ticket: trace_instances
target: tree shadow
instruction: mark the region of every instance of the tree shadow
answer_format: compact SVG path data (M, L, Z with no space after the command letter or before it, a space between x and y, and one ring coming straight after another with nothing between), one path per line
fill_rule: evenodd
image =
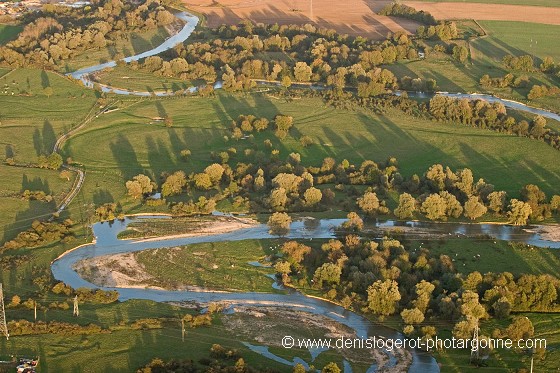
M106 189L98 189L94 191L92 198L95 205L101 205L106 203L110 203L114 202L114 199L111 193Z
M49 185L48 180L44 180L39 177L34 177L33 179L29 179L25 173L22 175L21 192L26 190L35 191L42 191L47 194L51 194L50 186Z
M41 74L41 84L43 89L50 87L50 80L46 71L44 70L42 70L40 76Z
M129 141L123 134L119 134L116 140L109 145L114 159L118 166L123 177L127 180L132 179L132 177L140 173L142 173L143 169L139 162L135 151L132 145Z

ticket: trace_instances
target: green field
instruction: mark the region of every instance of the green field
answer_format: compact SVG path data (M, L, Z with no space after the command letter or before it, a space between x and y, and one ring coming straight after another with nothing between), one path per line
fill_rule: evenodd
M528 5L532 6L553 7L558 7L560 6L557 0L417 0L415 1L434 2L434 3L441 2L450 2L473 3L494 4L515 5Z
M0 45L4 44L10 41L14 40L24 27L18 25L16 26L12 25L0 24Z
M237 154L231 161L251 161L242 152L247 148L268 151L262 142L269 137L283 159L293 151L301 153L303 164L320 165L324 157L330 156L340 161L345 158L356 163L369 159L382 162L391 156L397 157L401 171L406 176L424 172L430 165L441 162L453 168L471 167L477 177L482 177L512 195L516 195L522 186L528 183L535 183L551 195L560 180L560 166L557 161L557 151L542 142L458 125L437 123L413 118L396 112L386 116L373 115L361 111L351 112L327 107L318 99L304 99L287 102L263 95L235 96L219 94L217 98L208 99L192 98L147 100L125 109L103 115L66 143L63 154L87 166L88 176L84 185L84 195L88 198L103 195L112 200L121 200L125 193L124 182L139 173L149 174L157 180L161 172L181 169L189 172L202 170L210 160L210 151L226 150L231 147L237 148ZM268 131L255 134L255 140L225 141L224 136L230 136L229 121L241 114L271 117L278 113L292 115L295 119L295 127L288 138L281 142ZM173 128L167 128L161 123L151 119L166 114L173 118ZM301 135L310 135L317 144L304 149L298 140ZM179 153L184 147L193 151L190 160L186 162L180 160ZM96 144L96 152L89 151L92 143Z
M167 91L172 92L186 89L194 85L189 82L178 79L158 76L151 73L139 70L133 70L126 66L118 66L114 68L102 71L99 75L99 81L104 84L118 88L125 88L131 90L152 92L156 91Z
M487 42L502 53L506 53L516 55L529 54L541 59L547 56L553 57L555 61L560 60L560 42L557 37L560 33L560 26L525 22L497 21L478 21L488 34L490 40L480 39L474 43L481 46ZM558 2L556 6L560 6Z

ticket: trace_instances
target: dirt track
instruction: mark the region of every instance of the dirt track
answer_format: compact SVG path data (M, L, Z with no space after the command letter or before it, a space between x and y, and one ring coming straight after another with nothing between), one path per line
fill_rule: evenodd
M393 32L403 30L414 32L420 24L416 22L400 18L380 16L375 13L391 0L348 0L344 1L322 0L183 0L187 8L206 15L208 26L215 27L224 24L236 24L245 19L249 19L254 22L286 24L304 24L309 23L336 30L340 33L345 34L366 36L373 39L384 39L389 31Z
M413 1L404 1L405 4L413 7L418 10L423 10L431 13L437 19L465 19L488 20L518 21L539 23L555 25L560 25L560 7L556 8L533 6L507 5L474 3L445 2L436 3Z

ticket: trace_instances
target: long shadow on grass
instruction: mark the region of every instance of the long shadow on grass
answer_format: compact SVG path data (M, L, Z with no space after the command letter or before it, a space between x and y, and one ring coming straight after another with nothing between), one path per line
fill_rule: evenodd
M46 194L50 194L51 192L48 180L44 180L39 177L34 177L33 179L29 179L26 174L22 174L21 192L26 190L35 191L42 191L46 193Z
M138 161L135 150L129 140L123 135L119 134L116 140L109 145L115 161L121 172L121 173L126 180L132 179L132 177L142 172L143 168Z
M146 142L146 149L148 153L148 161L150 165L150 169L154 172L155 176L158 177L165 171L170 171L175 170L176 166L167 146L161 139L158 139L156 144L152 136L148 135L145 140Z

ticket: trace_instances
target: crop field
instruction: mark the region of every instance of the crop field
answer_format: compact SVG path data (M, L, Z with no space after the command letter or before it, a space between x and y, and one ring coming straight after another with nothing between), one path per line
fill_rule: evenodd
M64 155L86 165L88 173L84 187L84 196L104 196L115 201L121 199L125 193L124 182L142 171L158 179L161 173L182 169L189 172L202 170L210 159L210 150L221 151L234 146L237 150L234 161L249 161L243 153L244 149L250 148L269 152L262 141L270 139L282 158L294 151L300 153L305 163L319 165L326 156L358 163L365 159L383 161L391 156L397 157L402 173L407 176L424 171L434 163L443 162L453 168L470 167L477 177L482 177L512 195L516 195L522 186L528 183L536 183L550 195L560 180L560 166L557 161L557 151L542 142L458 125L437 123L413 118L397 113L379 116L360 111L352 112L326 107L317 99L304 99L287 102L263 95L235 96L218 94L216 99L185 98L146 100L125 109L106 114L91 123L65 144ZM278 113L292 115L295 119L291 135L281 143L270 131L256 133L254 140L225 140L223 136L230 136L229 122L243 113L271 118ZM167 114L173 119L173 127L167 129L164 124L152 119ZM298 140L303 134L313 138L316 144L304 149ZM182 149L191 149L192 157L185 162L178 156ZM97 151L92 153L88 146L95 142Z
M486 4L492 4L515 5L540 6L543 7L559 7L559 4L557 0L415 0L415 2L438 3L470 3L479 4L477 3ZM410 1L405 1L405 3L410 3Z
M437 19L443 20L450 19L500 20L509 21L530 22L554 25L560 25L560 7L553 7L522 5L506 5L505 2L510 2L510 0L503 0L498 3L493 1L477 4L456 1L452 2L435 2L413 1L405 1L404 3L418 10L426 11L430 13ZM552 0L545 0L546 3L552 4Z
M393 32L403 30L414 32L419 24L413 21L401 18L381 16L376 13L386 4L392 2L388 0L376 1L351 0L343 2L335 2L328 0L316 0L311 2L307 0L266 0L257 2L248 0L225 0L217 2L210 0L182 0L185 7L200 13L206 17L206 24L210 27L216 27L222 24L236 24L243 20L248 19L254 22L286 24L314 24L321 27L337 30L340 34L345 34L366 36L373 39L384 39L389 31Z
M14 40L22 29L22 27L13 25L0 24L0 45L4 44L12 40Z

